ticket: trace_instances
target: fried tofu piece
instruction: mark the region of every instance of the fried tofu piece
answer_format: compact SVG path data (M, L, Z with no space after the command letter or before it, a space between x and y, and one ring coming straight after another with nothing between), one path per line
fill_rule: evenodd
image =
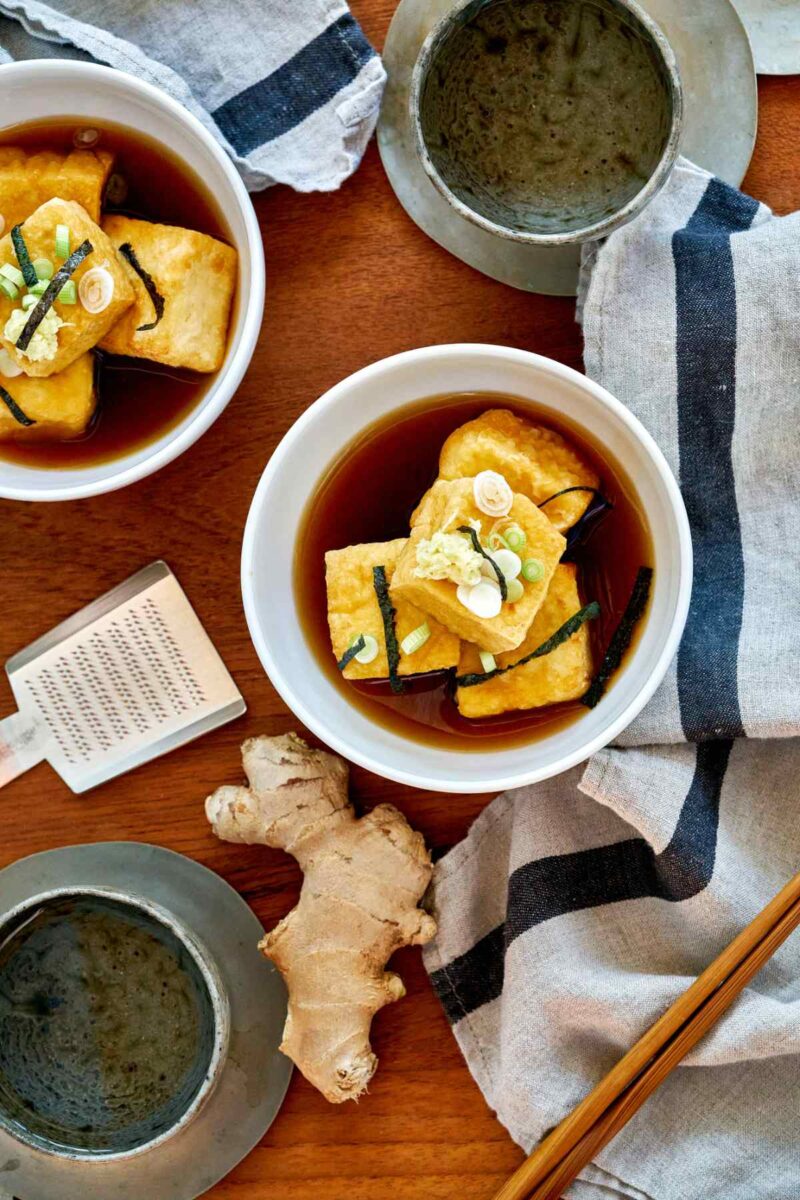
M76 149L66 153L44 150L30 152L19 146L3 145L0 149L0 212L6 233L15 225L24 221L41 205L56 196L80 204L95 222L99 222L102 202L107 181L113 165L113 153L104 150Z
M101 313L89 313L79 300L70 306L56 300L52 308L65 323L57 332L57 344L53 356L35 361L5 336L6 323L13 310L20 308L19 297L15 302L0 294L0 343L27 375L45 378L62 371L87 351L93 348L133 302L134 296L121 260L109 239L78 203L55 198L40 206L23 224L22 231L31 260L42 257L61 265L54 255L56 225L63 224L70 229L70 249L74 252L87 238L94 249L78 266L71 276L78 288L84 274L96 267L104 266L114 281L114 292L110 304ZM10 237L9 233L0 240L0 264L18 265Z
M158 291L165 301L163 315L153 329L145 330L140 327L152 323L156 317L153 301L140 277L129 263L124 263L136 297L135 304L104 338L101 347L111 353L145 358L172 366L207 372L218 370L225 358L229 320L236 286L238 256L234 248L206 234L111 214L103 221L103 227L115 246L130 244L140 265L151 277Z
M456 688L456 701L462 716L475 719L518 710L526 710L578 699L585 693L591 682L593 669L589 627L585 622L571 638L546 655L479 684ZM545 599L522 644L515 651L497 656L498 667L508 667L536 649L581 608L577 582L577 567L573 564L558 564ZM482 672L477 646L464 643L458 669L458 675Z
M394 602L412 604L432 616L461 639L473 642L492 653L514 650L523 640L545 596L554 570L566 546L565 540L536 506L525 496L515 494L510 516L524 531L527 539L525 556L535 558L543 563L544 575L538 583L525 583L522 599L513 604L506 603L497 617L485 619L476 616L459 602L455 584L447 580L420 579L416 575L416 550L420 541L430 538L437 530L452 532L474 520L481 520L485 537L492 522L474 504L472 479L459 479L454 481L437 481L429 491L415 514L411 535L399 557L390 590Z
M355 637L362 633L374 636L379 644L379 654L373 662L364 665L352 659L343 672L346 679L388 678L389 673L382 616L373 585L373 566L384 565L388 583L392 579L398 558L406 543L403 538L385 543L367 543L327 552L325 558L329 625L333 650L337 660L341 658ZM405 676L452 668L458 663L460 651L459 639L412 604L401 602L396 604L395 624L398 643L427 620L431 633L427 642L412 655L401 654L397 673Z
M454 431L445 442L441 452L439 471L440 478L449 480L474 476L487 469L503 474L514 492L524 495L537 505L565 488L576 486L599 487L599 477L571 444L555 431L522 418L507 409L490 409ZM590 494L578 492L569 494L551 502L543 511L557 529L565 531L577 522L591 501Z
M96 395L94 379L94 356L87 352L63 371L46 378L36 378L23 375L9 378L0 375L0 385L9 395L25 416L36 423L28 426L19 423L0 394L0 441L9 440L24 441L73 439L82 435L87 430L96 409Z

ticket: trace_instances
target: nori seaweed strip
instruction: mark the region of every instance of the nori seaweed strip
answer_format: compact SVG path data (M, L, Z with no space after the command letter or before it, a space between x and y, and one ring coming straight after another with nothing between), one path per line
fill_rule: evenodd
M618 668L626 651L631 643L636 626L643 614L649 597L653 574L653 569L649 567L640 567L625 611L613 634L602 663L589 688L581 699L581 703L590 708L595 707L605 692L609 679Z
M541 509L547 504L563 495L575 492L586 492L591 494L594 498L577 522L567 531L566 536L567 544L562 561L570 561L568 556L586 536L598 518L607 511L613 509L614 505L598 489L586 486L578 485L563 489L549 497L537 506Z
M460 526L457 530L470 536L474 548L492 567L500 588L501 597L502 601L506 602L508 593L506 579L501 569L491 556L487 553L481 545L475 529L470 526Z
M21 224L17 224L11 229L10 234L14 249L25 284L29 287L35 286L38 281L38 277L31 261L24 238L21 232Z
M77 268L94 249L88 238L66 259L61 268L55 272L37 305L33 307L16 343L16 348L22 351L26 350L37 328L57 298L62 288Z
M127 242L119 246L119 252L124 256L141 280L153 304L156 315L156 321L138 326L136 332L147 331L155 328L163 316L165 305L165 299L159 292L152 277L141 265L131 244Z
M337 666L340 671L344 671L347 666L366 645L363 633L358 638L345 652L339 661L337 662Z
M456 677L455 682L458 687L472 687L508 672L537 658L546 656L566 641L587 621L600 616L600 606L596 601L592 601L574 614L541 645L518 661L505 667L499 667L487 672L468 674Z
M596 497L601 499L605 499L602 494L598 489L589 486L579 485L574 485L560 490L549 497L538 505L540 509L556 499L564 495L577 492L585 492L590 493Z
M23 427L30 427L37 423L35 420L28 417L4 388L0 385L0 397L9 410L13 418Z
M384 565L373 566L373 584L382 616L387 654L390 686L393 693L398 694L405 692L405 686L398 676L398 667L400 658L395 626L395 610L390 599Z

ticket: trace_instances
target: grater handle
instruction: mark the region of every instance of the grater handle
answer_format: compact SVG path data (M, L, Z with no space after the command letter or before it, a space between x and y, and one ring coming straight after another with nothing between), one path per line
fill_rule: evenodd
M43 760L46 755L48 736L47 730L34 717L18 712L0 721L0 787L4 786Z

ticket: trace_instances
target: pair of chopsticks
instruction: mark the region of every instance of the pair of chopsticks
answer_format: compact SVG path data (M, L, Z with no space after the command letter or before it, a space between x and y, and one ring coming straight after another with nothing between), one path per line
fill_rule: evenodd
M496 1195L494 1200L559 1200L563 1192L595 1155L618 1133L669 1074L729 1008L733 1001L800 923L800 873L756 917L616 1065L600 1084L546 1137Z

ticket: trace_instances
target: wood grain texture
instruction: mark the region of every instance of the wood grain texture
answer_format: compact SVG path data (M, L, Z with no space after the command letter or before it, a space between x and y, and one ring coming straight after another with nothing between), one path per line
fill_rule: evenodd
M4 790L0 867L34 851L87 841L129 839L158 843L191 856L218 872L240 891L268 928L294 903L299 883L294 865L279 852L223 845L211 836L203 816L202 799L218 785L242 777L238 749L243 737L298 727L266 679L248 637L238 588L240 543L249 503L263 467L281 436L309 403L346 374L385 355L423 344L473 340L521 346L580 368L581 348L572 301L522 294L477 274L426 238L406 216L391 193L373 142L357 175L336 194L301 196L280 187L255 198L266 247L268 290L262 338L247 378L217 424L182 458L152 478L111 496L63 505L0 504L0 661L157 556L170 562L250 705L246 718L163 760L107 785L83 799L75 798L46 765ZM280 1116L258 1149L209 1195L220 1200L359 1200L450 1200L489 1197L522 1159L473 1083L425 976L417 951L404 951L396 963L410 990L406 1000L378 1014L374 1042L382 1063L369 1096L359 1106L331 1107L296 1075ZM760 142L748 181L754 194L784 212L800 203L795 151L800 125L800 79L763 81ZM397 803L438 852L459 840L489 797L431 795L386 782L355 769L353 796L366 807L387 800ZM353 8L373 42L381 46L394 0L353 0ZM0 680L0 714L12 707L5 677Z

